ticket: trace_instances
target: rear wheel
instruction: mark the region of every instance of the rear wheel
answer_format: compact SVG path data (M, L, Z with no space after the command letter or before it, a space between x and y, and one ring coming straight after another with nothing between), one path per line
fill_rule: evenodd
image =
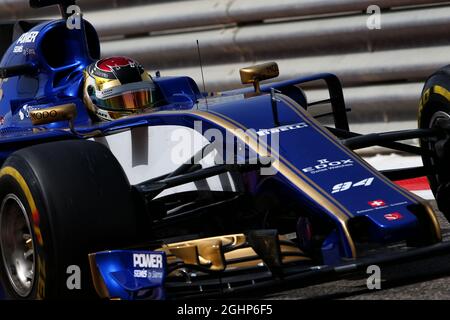
M450 138L448 135L444 135L434 138L424 138L420 141L422 149L425 153L422 156L424 166L430 168L434 168L434 173L428 176L430 186L436 198L438 206L449 221L450 219ZM426 82L422 94L419 110L419 128L436 128L440 126L445 122L450 123L450 66L446 66L433 74Z
M95 251L118 248L136 241L138 221L134 212L129 183L119 163L107 148L98 143L86 141L65 141L38 145L18 151L7 159L0 171L0 247L1 253L0 274L2 285L8 298L19 299L63 298L81 298L94 296L87 254Z

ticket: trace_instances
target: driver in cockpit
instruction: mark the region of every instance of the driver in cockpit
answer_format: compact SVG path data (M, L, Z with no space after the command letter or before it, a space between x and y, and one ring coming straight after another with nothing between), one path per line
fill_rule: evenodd
M156 92L155 85L151 77L145 70L141 64L134 60L127 57L117 56L107 58L94 62L85 69L85 75L83 91L83 100L94 120L101 121L109 121L113 120L134 114L147 112L154 108L156 104Z

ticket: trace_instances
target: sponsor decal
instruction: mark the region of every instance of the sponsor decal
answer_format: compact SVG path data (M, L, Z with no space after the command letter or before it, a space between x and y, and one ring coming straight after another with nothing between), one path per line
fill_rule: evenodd
M13 50L13 53L22 53L23 51L23 46L21 45L19 46L15 46Z
M20 46L15 46L13 50L13 53L17 54L21 53L26 56L29 55L36 55L36 51L32 48L26 48L22 45L18 45Z
M403 215L398 212L394 212L394 213L385 214L384 217L386 220L390 221L394 221L399 220L403 218Z
M114 91L113 90L112 88L107 88L109 89L106 89L102 91L101 90L101 94L102 96L110 94Z
M266 129L262 129L256 132L258 136L264 136L276 133L284 132L287 131L300 129L308 127L308 125L304 122L300 122L302 123L299 123L291 125L282 126L274 128Z
M30 32L27 32L21 35L17 41L16 43L19 45L20 44L34 43L39 33L38 31L34 31Z
M321 160L317 160L317 164L309 167L303 168L302 171L306 173L314 174L327 171L330 170L338 169L346 167L350 167L354 165L354 161L351 159L340 160L330 161L327 159L319 159Z
M29 118L28 106L26 105L25 105L19 110L19 114L18 112L21 121L23 121L25 118Z
M162 255L156 254L133 254L133 265L136 269L136 267L145 268L163 268L163 262Z
M42 123L43 120L47 123L59 121L61 115L63 115L63 111L56 109L52 109L52 107L44 106L31 106L25 105L19 110L19 114L20 120L24 120L26 118L31 118L32 121Z
M381 200L372 200L374 201L369 201L368 203L371 207L375 208L384 206L386 205L385 201Z
M374 177L369 177L371 178L367 178L360 181L354 182L350 181L342 183L336 184L332 189L332 194L333 194L349 190L349 189L357 187L366 187L370 186L373 182L374 181Z
M356 211L357 214L365 213L373 211L382 209L395 207L408 204L407 203L407 201L397 202L398 203L387 204L386 201L382 200L375 200L367 202L371 208Z
M48 110L42 110L44 111L40 111L32 113L31 114L33 120L53 119L56 119L58 116L58 112L55 110L46 111ZM29 117L28 115L27 117Z
M18 114L21 121L25 120L26 118L30 118L30 111L35 111L33 110L38 109L39 106L29 106L28 104L24 104L20 110L19 110Z
M113 119L110 114L106 111L100 110L102 109L97 109L95 113L99 116L102 117L113 120Z
M164 274L162 273L164 272L159 271L144 269L135 269L133 274L134 278L145 278L158 279L162 279Z
M26 48L23 50L23 54L26 55L36 55L36 53L35 49L31 48Z
M163 264L163 254L141 254L133 253L133 267L138 269L133 269L133 274L134 278L162 279L164 277Z

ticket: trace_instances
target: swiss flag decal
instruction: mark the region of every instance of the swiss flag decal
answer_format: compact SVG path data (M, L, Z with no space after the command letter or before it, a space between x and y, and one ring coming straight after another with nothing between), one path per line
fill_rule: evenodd
M372 207L374 208L379 207L385 206L387 204L382 200L372 200L374 201L369 201L368 204Z

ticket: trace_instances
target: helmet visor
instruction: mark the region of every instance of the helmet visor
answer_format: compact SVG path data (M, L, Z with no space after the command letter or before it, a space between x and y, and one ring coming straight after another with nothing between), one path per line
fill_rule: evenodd
M125 92L119 95L100 100L97 103L98 106L106 109L116 111L145 109L153 104L153 91L146 89L131 92Z
M97 91L90 97L98 107L106 110L115 111L130 111L144 109L152 106L155 101L155 87L153 83L149 81L139 82L116 86L109 88L105 88L101 91Z

